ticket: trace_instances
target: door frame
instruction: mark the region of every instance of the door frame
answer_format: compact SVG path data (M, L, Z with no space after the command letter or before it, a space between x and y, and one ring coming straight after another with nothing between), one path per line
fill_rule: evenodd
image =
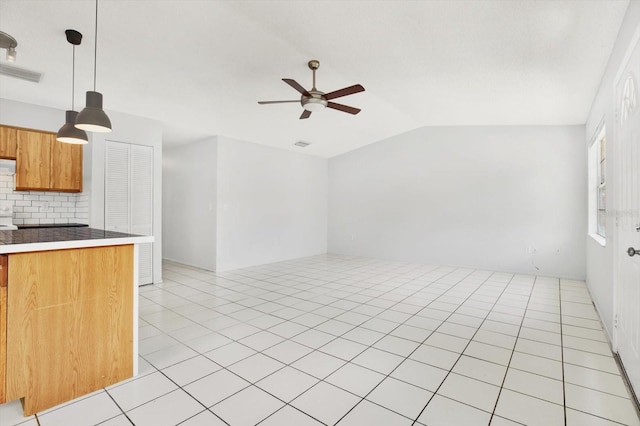
M619 121L621 113L617 90L618 84L626 75L624 71L627 66L636 47L640 41L640 27L638 27L632 37L613 81L612 91L614 104L613 113L613 126L612 130L614 138L609 146L612 146L613 161L611 165L613 189L612 193L614 204L617 207L622 188L621 167L621 149L619 143ZM615 211L612 247L613 253L613 316L612 339L611 343L613 352L618 354L619 342L619 334L617 324L617 320L619 309L619 296L620 290L619 275L619 266L623 254L618 246L620 241L621 229L618 223L620 212Z

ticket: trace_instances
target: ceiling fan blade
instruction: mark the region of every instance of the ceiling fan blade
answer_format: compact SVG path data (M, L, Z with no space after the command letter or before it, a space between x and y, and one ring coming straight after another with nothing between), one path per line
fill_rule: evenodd
M362 110L357 108L356 108L345 105L332 102L328 102L326 107L353 114L357 114Z
M282 100L280 101L258 101L258 104L271 104L288 103L300 103L300 100Z
M309 96L311 96L306 89L294 80L293 79L289 79L283 78L282 80L286 83L288 84L300 93L305 96L311 97Z
M300 117L300 119L306 119L310 117L311 113L312 112L308 110L304 110Z
M328 100L337 98L357 93L361 92L365 90L363 86L358 84L352 86L341 89L325 94L324 98Z

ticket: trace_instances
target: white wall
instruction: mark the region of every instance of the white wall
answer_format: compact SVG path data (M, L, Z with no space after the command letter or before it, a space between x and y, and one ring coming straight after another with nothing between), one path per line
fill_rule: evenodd
M559 276L581 278L585 277L586 179L586 153L584 149L584 130L582 126L561 127L424 127L330 159L329 164L329 252L334 253ZM527 253L530 246L536 253Z
M161 222L162 212L161 208L162 192L162 125L154 120L111 111L107 111L112 122L113 132L108 134L89 133L89 144L84 146L83 171L83 193L77 196L76 209L79 222L86 223L95 228L104 228L104 183L105 139L154 146L154 235L155 239L154 250L154 282L162 282L162 229ZM61 110L4 99L0 99L0 124L4 124L55 132L64 124L65 112Z
M326 253L327 243L327 160L223 137L218 137L218 212L217 233L218 239L216 268L220 271L295 258Z
M631 0L615 45L585 126L586 130L585 144L587 148L599 125L604 121L606 126L607 152L607 182L612 184L616 159L614 154L615 136L614 132L616 107L615 103L614 86L616 75L634 36L640 29L640 2ZM607 246L602 246L590 237L586 239L587 275L587 284L600 315L605 328L611 340L613 329L614 301L614 274L613 263L615 245L612 240L615 226L615 219L613 214L609 214L606 225L608 236ZM613 185L608 185L608 202L610 208L614 196Z
M163 154L163 252L164 258L210 270L216 270L216 222L217 188L217 137L206 140L164 149Z

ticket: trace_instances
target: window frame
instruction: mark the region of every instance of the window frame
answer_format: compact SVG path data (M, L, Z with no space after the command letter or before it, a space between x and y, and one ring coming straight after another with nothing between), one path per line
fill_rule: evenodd
M607 232L606 220L607 216L607 178L606 174L607 168L607 145L606 126L604 121L598 126L590 143L588 153L589 169L588 167L589 189L589 209L588 213L589 225L588 234L602 246L606 246Z

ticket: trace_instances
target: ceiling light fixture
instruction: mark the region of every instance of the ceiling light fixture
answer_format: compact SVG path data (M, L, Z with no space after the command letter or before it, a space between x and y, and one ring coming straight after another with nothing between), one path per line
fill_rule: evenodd
M6 60L9 62L15 62L17 53L15 49L17 46L17 42L15 38L6 33L0 31L0 48L3 48L7 50L6 55Z
M75 144L88 144L88 137L85 131L75 127L76 118L79 114L74 110L75 86L75 47L81 44L82 34L77 31L70 29L65 31L67 41L73 46L72 73L72 95L71 110L66 111L66 123L61 127L57 133L57 140L61 142Z
M78 115L76 119L75 127L86 131L103 133L112 131L111 123L109 118L103 109L103 97L101 93L95 91L96 87L97 50L98 9L98 0L96 0L95 15L95 36L94 59L94 86L93 91L86 91L86 106Z

